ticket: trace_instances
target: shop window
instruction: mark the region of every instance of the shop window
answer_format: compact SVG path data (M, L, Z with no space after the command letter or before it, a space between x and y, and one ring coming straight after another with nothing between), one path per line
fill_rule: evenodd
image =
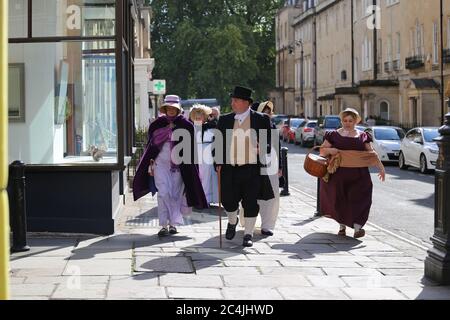
M9 45L9 65L22 65L24 70L25 104L25 125L18 123L10 123L10 135L16 139L10 141L10 155L14 160L19 159L28 164L94 164L117 163L117 146L118 142L116 94L116 60L114 54L83 49L98 47L100 43L84 42L74 42L13 44ZM93 148L97 148L97 159L93 157Z

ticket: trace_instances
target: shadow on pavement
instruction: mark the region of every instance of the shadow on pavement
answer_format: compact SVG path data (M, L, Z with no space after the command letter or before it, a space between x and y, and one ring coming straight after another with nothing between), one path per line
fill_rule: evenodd
M321 219L321 217L314 217L307 219L302 221L302 222L295 224L293 225L296 226L304 226L314 222L315 221L319 219Z
M302 259L314 258L317 254L329 254L343 252L348 252L354 250L363 248L363 242L349 237L344 237L326 233L314 233L306 236L296 243L294 244L274 244L270 247L274 249L279 250L297 255Z

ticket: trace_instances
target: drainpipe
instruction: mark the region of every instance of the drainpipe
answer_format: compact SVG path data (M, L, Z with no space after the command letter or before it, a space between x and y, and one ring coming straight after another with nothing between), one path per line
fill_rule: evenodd
M316 14L314 11L313 20L313 110L313 115L314 117L318 117L317 104L317 37Z
M377 62L378 52L378 48L377 29L377 23L378 25L377 16L378 12L377 11L377 0L373 0L373 8L372 12L374 20L374 24L373 25L375 26L373 32L373 38L374 45L373 43L374 51L373 57L374 75L374 80L377 80L378 70Z

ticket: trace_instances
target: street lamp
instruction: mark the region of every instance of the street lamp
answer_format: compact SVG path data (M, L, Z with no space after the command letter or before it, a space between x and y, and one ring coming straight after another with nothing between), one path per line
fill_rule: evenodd
M439 129L441 136L435 139L439 147L439 155L436 166L435 179L435 225L434 234L432 238L433 247L428 251L428 255L425 261L425 276L441 285L450 285L450 200L448 196L448 182L450 178L450 113L445 114L445 121L444 126Z
M442 115L442 119L444 119L444 125L439 129L440 137L434 139L439 147L439 156L436 164L435 177L435 212L434 233L431 239L433 246L428 252L428 255L425 260L425 276L441 285L450 285L450 200L448 196L450 176L450 89L444 92L445 85L444 82L444 61L443 38L443 0L440 0L440 19L441 41L441 86L440 90L442 106L441 105ZM445 100L447 95L447 104L449 113L444 116Z

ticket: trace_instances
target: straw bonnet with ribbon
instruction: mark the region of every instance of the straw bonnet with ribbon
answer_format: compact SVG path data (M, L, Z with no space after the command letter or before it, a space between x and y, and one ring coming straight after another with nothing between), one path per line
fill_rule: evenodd
M267 102L260 103L258 108L257 111L258 112L262 113L263 112L265 108L269 108L272 114L274 111L274 105L272 101L265 101Z
M343 120L343 118L349 114L352 114L356 120L356 123L360 123L362 120L361 116L360 115L356 109L352 108L347 108L341 112L339 116L340 116L341 120Z
M181 106L181 100L179 96L175 95L167 95L164 100L164 102L159 109L161 112L164 108L169 107L173 107L177 109L181 112L183 110Z

